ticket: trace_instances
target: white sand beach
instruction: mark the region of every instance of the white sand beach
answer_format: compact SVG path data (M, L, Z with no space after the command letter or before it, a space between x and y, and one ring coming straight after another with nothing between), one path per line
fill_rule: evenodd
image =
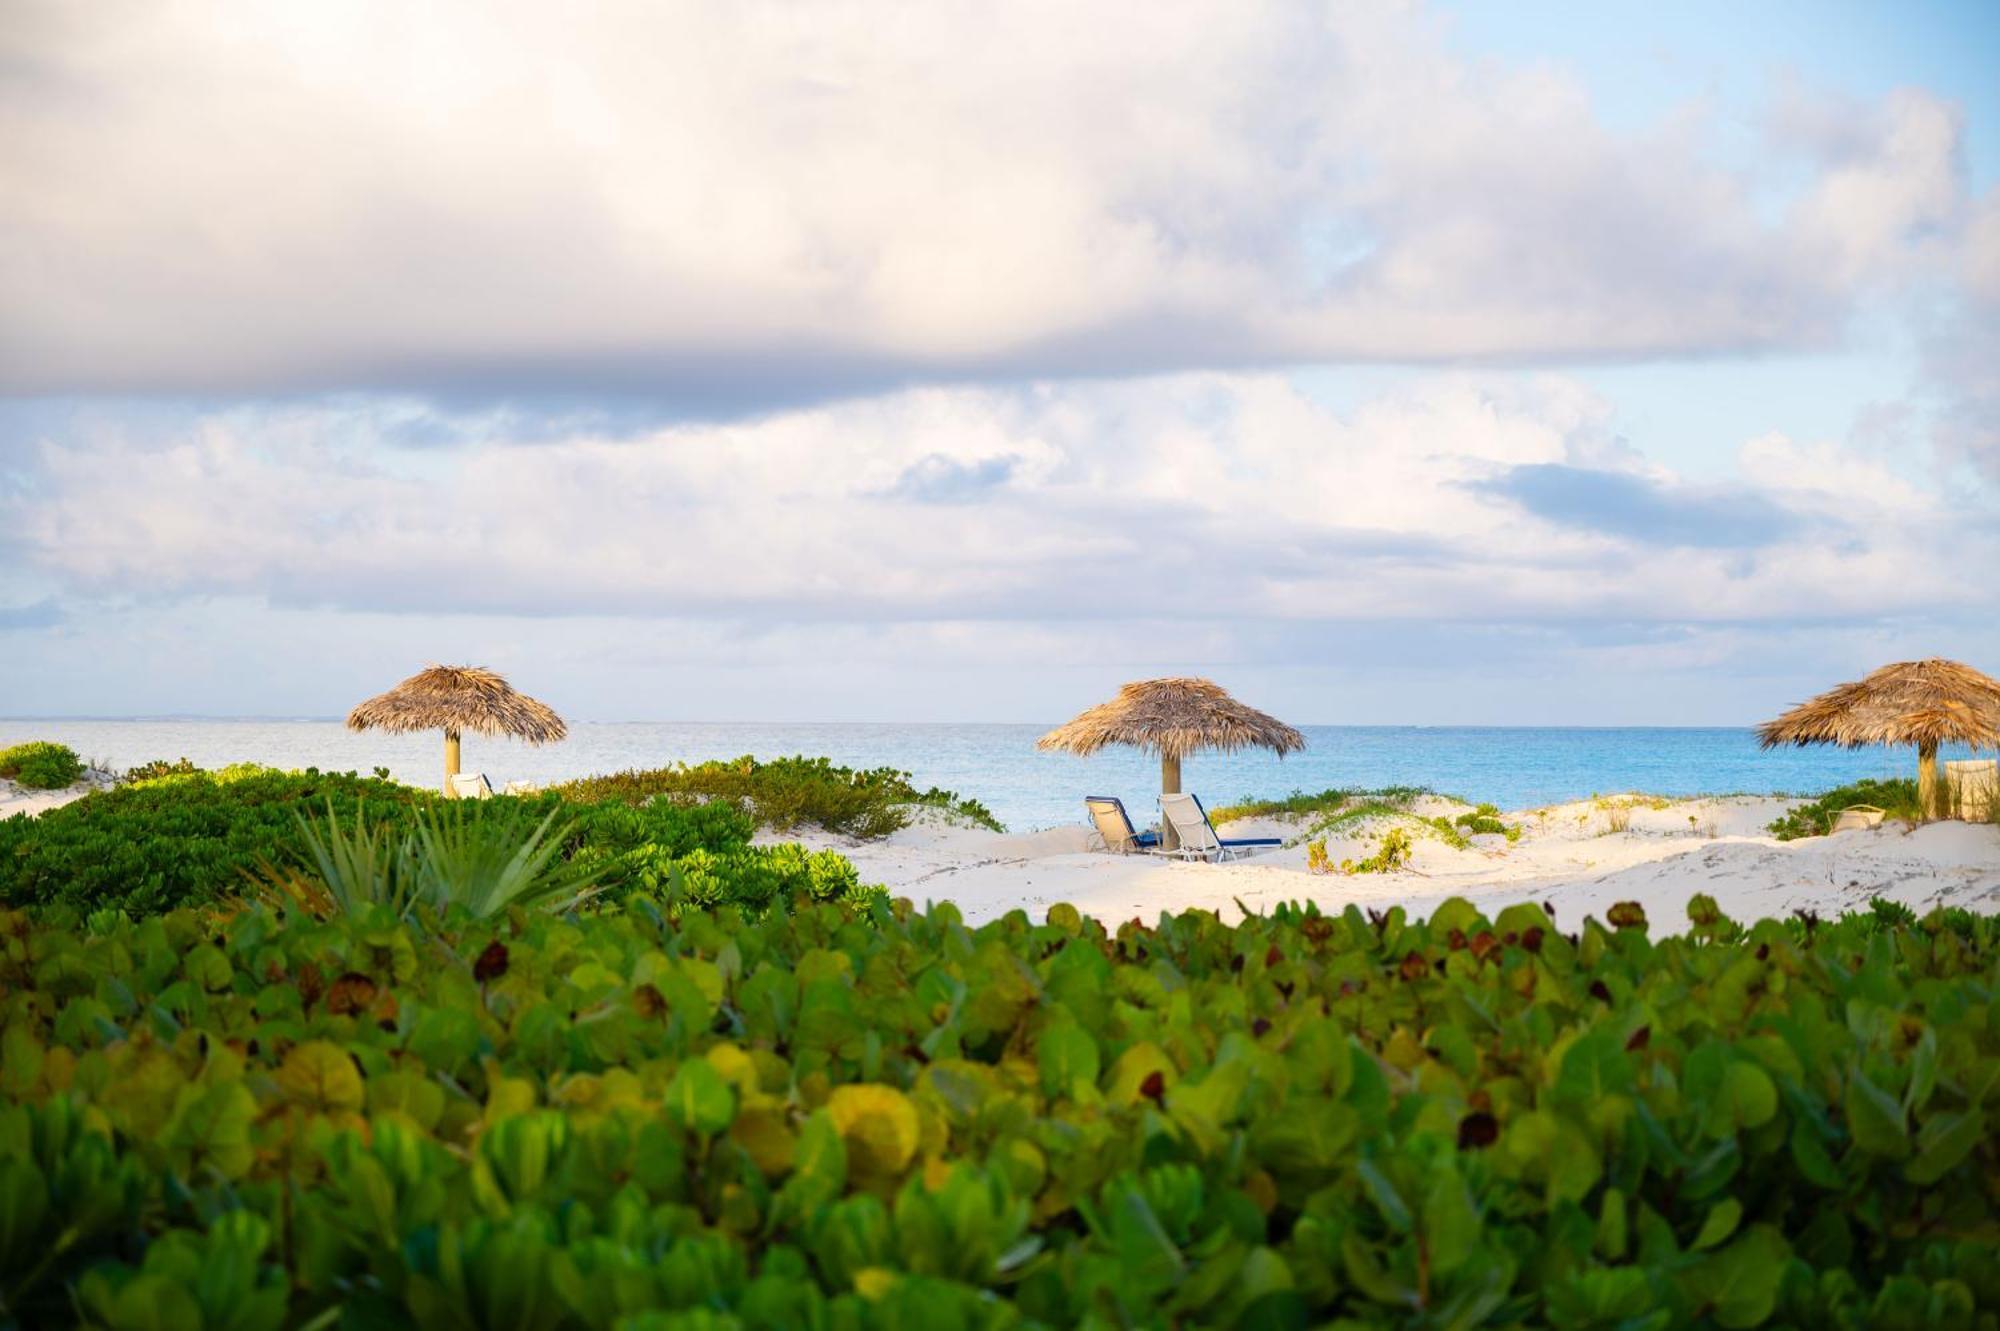
M1210 909L1229 920L1288 901L1315 901L1323 910L1400 905L1420 916L1448 897L1463 896L1490 910L1527 900L1552 904L1557 922L1567 927L1620 901L1638 901L1659 932L1684 928L1687 899L1706 892L1733 918L1746 921L1804 910L1831 916L1881 896L1923 911L1938 903L1991 912L2000 908L2000 826L1947 821L1914 828L1899 824L1780 843L1766 825L1798 801L1762 797L1726 797L1667 802L1586 801L1502 816L1523 828L1517 843L1498 835L1475 836L1466 850L1414 831L1409 866L1395 872L1345 875L1308 873L1302 826L1278 820L1245 820L1224 826L1224 837L1282 835L1294 844L1219 866L1092 852L1084 826L1014 836L924 820L876 843L819 835L790 838L839 849L855 861L863 878L919 902L951 900L976 924L1021 907L1038 919L1050 904L1068 902L1110 924L1190 908ZM1380 834L1365 827L1354 838L1327 843L1333 862L1370 855ZM1468 807L1439 800L1419 802L1417 813L1455 813Z
M23 786L12 780L0 778L0 820L18 814L34 815L71 802L95 790L107 788L116 780L111 773L92 769L87 771L83 779L69 787L53 790L36 789Z

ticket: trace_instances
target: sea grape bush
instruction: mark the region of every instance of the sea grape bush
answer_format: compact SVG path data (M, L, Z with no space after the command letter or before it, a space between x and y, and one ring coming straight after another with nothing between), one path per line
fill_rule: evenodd
M0 750L0 778L11 779L27 789L53 790L66 788L82 778L84 767L77 754L67 746L47 741L32 741Z
M1697 897L1687 937L1652 940L1635 905L1565 935L1541 909L1446 903L1428 920L1287 908L1231 926L1198 911L1108 930L1065 906L968 928L954 907L808 905L757 917L630 893L600 914L309 918L267 910L0 914L0 1314L16 1324L255 1330L289 1325L546 1329L1155 1327L1989 1328L2000 1308L1995 1222L2000 1043L1995 921L1961 913L1734 924Z
M140 913L203 902L244 889L246 875L293 843L296 812L323 812L329 801L345 817L361 811L377 822L438 801L430 792L350 774L284 772L242 765L213 772L177 774L100 791L31 819L23 815L0 822L0 900L12 905L62 903L84 910L114 906Z
M358 817L396 839L417 834L420 815L449 807L469 818L530 825L560 811L559 824L568 826L562 854L589 867L605 890L614 892L638 881L638 866L700 850L726 854L746 847L756 827L750 816L727 804L629 806L622 802L582 803L549 793L529 797L450 802L431 791L349 773L287 772L246 765L206 773L161 765L165 774L134 780L40 815L0 821L0 900L13 905L65 904L83 912L113 906L139 915L239 895L269 867L310 867L298 819L332 817L348 825Z
M837 765L826 758L794 757L765 761L746 756L732 760L687 764L587 778L556 787L565 797L592 802L613 799L635 804L721 800L748 811L759 825L784 832L806 825L869 840L885 836L907 825L912 807L934 808L998 832L1003 827L979 801L937 788L919 789L910 784L910 774L890 767L860 770Z

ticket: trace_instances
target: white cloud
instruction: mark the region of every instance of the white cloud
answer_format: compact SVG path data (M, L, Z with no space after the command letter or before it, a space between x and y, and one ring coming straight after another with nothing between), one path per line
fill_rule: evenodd
M800 621L1052 624L1074 619L1296 624L1359 620L1715 622L1837 618L1996 608L1994 589L1960 572L2000 553L2000 533L1877 464L1833 445L1765 436L1743 448L1744 484L1724 493L1690 485L1616 442L1612 407L1569 380L1435 376L1338 414L1279 376L1198 374L1122 382L1045 384L1019 390L932 388L727 424L682 425L633 442L582 437L524 447L497 443L433 451L381 448L367 419L329 408L223 411L162 437L116 430L41 442L19 490L0 505L21 566L71 597L254 597L289 606L533 616L590 614L768 624Z
M1606 132L1577 85L1558 71L1455 59L1421 7L1215 1L1187 6L933 3L884 11L861 3L574 7L505 3L222 6L202 3L44 3L14 6L0 52L0 288L0 386L12 390L406 388L486 394L621 387L688 402L771 403L940 375L1103 373L1315 359L1549 358L1680 353L1832 341L1858 287L1900 269L1913 234L1952 214L1956 119L1926 94L1900 93L1875 111L1882 127L1828 154L1784 222L1760 216L1757 174L1711 166L1699 113L1633 137Z

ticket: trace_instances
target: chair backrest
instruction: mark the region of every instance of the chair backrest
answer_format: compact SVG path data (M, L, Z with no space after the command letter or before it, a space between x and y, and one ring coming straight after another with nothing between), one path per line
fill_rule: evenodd
M1135 830L1121 801L1115 797L1086 797L1085 802L1095 828L1108 849L1121 852L1130 848L1136 838Z
M1877 806L1867 805L1854 805L1842 809L1829 829L1830 833L1853 829L1868 829L1880 826L1885 816L1885 811Z
M1221 849L1221 843L1198 800L1189 792L1160 795L1160 807L1183 847L1197 851L1209 852Z
M455 798L490 798L494 792L488 779L483 773L455 774L450 781L450 792Z

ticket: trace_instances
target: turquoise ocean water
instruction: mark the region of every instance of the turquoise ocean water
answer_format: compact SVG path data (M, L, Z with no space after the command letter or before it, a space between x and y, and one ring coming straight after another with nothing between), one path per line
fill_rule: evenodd
M1304 726L1308 749L1281 761L1267 754L1199 755L1186 761L1183 783L1213 805L1243 796L1398 784L1423 786L1511 810L1627 789L1662 794L1813 792L1861 777L1911 775L1916 761L1911 750L1759 750L1750 730L1729 728L1513 728ZM497 786L510 779L542 781L629 768L739 756L825 755L850 766L891 766L913 773L918 783L939 785L980 799L1012 829L1026 830L1080 820L1083 794L1117 794L1137 813L1150 810L1159 785L1157 761L1119 750L1088 759L1038 752L1033 742L1048 726L991 724L578 723L565 743L538 748L469 736L464 743L464 769L486 772ZM32 737L63 741L88 758L120 770L150 759L186 757L205 767L247 760L277 766L366 771L378 765L415 784L435 784L441 777L440 737L358 734L328 720L0 720L0 747Z

